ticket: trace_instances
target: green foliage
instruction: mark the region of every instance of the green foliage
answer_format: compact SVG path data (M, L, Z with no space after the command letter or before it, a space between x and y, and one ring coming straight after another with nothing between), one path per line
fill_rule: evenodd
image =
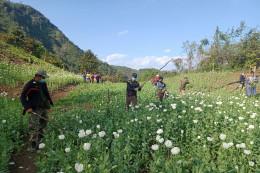
M240 69L250 69L256 66L257 68L260 67L260 31L255 28L246 28L245 22L241 22L240 26L236 29L232 28L232 29L226 32L221 32L217 26L212 42L206 39L201 40L201 44L198 48L198 53L200 62L197 68L203 71L208 71L221 70L225 68Z
M121 71L117 71L116 76L117 82L127 82L128 78L126 74L122 73Z
M80 61L81 67L81 71L87 71L85 72L95 73L97 72L98 64L98 60L96 56L96 54L95 56L91 50L88 50L88 52L87 50L81 58Z

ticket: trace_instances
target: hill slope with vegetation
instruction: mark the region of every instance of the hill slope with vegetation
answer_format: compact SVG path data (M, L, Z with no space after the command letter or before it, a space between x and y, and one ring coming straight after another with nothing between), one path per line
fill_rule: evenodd
M13 3L9 1L4 0L0 0L0 32L9 33L19 33L20 36L31 38L35 40L47 50L48 52L53 54L62 60L62 61L70 71L78 72L83 69L81 69L81 64L80 64L84 51L72 42L54 25L42 14L40 12L29 6L18 3ZM96 71L98 71L105 75L115 75L117 70L106 63L98 60L97 59L99 67Z

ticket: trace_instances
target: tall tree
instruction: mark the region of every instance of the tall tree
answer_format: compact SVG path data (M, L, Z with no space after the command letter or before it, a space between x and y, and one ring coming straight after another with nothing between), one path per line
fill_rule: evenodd
M195 41L191 43L188 41L187 41L183 43L183 47L182 47L184 52L187 54L187 58L186 60L188 65L188 69L189 73L193 70L193 65L196 58L197 58L198 46Z
M95 56L91 50L86 50L88 51L84 52L83 56L82 56L80 61L81 67L81 71L87 71L92 73L96 73L97 72L98 64L98 60L96 56L96 54Z

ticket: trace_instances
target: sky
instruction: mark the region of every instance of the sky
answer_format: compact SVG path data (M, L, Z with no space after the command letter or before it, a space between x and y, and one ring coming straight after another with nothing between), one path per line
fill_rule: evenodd
M239 27L241 21L244 21L248 27L253 28L257 27L260 23L260 0L10 0L12 1L29 5L39 11L64 33L71 41L81 49L85 51L89 49L101 60L111 65L116 65L125 66L136 69L145 68L160 68L168 61L173 58L184 57L186 56L182 49L183 43L187 40L191 42L196 41L197 43L206 38L212 41L217 25L221 31L227 31L233 27L235 28ZM171 70L175 68L172 62L163 70Z

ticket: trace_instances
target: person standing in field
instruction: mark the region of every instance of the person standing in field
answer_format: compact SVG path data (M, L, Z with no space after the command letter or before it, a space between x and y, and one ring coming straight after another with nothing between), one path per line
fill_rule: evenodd
M83 83L86 83L86 72L83 72Z
M239 82L238 86L233 90L237 90L239 87L241 92L244 88L245 86L245 77L244 73L241 73L240 77L239 78Z
M259 80L258 78L254 76L254 71L251 71L250 75L247 77L246 84L246 95L249 96L255 96L256 94L256 86L259 81Z
M163 77L161 75L158 79L157 83L156 84L157 87L156 92L156 96L157 100L162 101L166 90L166 85L163 81Z
M86 77L88 84L90 81L90 74L91 73L87 72Z
M179 89L181 94L182 97L185 93L187 83L188 84L189 84L188 77L183 77L185 78L181 81L181 85Z
M98 84L101 78L101 76L99 72L96 76L96 80Z
M91 81L92 85L94 82L94 78L95 78L93 73L91 73Z
M34 79L30 80L25 86L22 91L20 99L22 104L24 108L24 114L27 112L31 114L29 118L28 129L29 127L29 141L31 145L30 151L35 152L37 148L39 141L40 138L43 138L43 128L45 128L47 124L47 120L41 119L38 115L39 115L47 119L47 109L50 109L50 105L53 105L45 80L45 78L49 78L46 71L43 69L39 69L35 75ZM36 113L37 115L36 115L32 113Z
M131 77L131 80L127 81L127 87L126 91L127 89L126 98L126 104L127 110L129 110L129 106L132 101L132 104L134 108L135 109L136 109L137 101L137 91L141 91L141 89L143 86L142 84L141 87L137 81L136 82L137 76L136 72L135 74L134 72Z

